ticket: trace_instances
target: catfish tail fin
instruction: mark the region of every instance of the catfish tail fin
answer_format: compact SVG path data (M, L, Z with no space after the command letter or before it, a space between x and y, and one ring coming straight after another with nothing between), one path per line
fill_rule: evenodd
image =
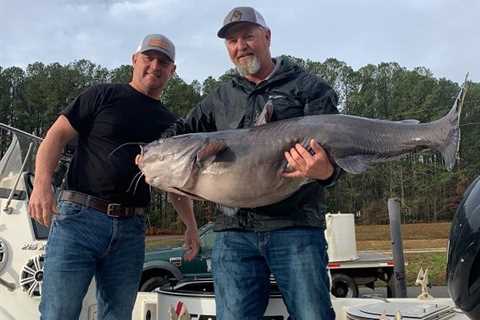
M448 121L448 126L452 129L448 132L446 141L443 145L438 147L438 149L441 153L445 164L448 170L452 170L456 162L459 158L459 150L461 137L460 126L460 116L462 109L467 88L468 73L467 73L463 84L459 93L458 94L453 106L445 117L440 120L440 122Z

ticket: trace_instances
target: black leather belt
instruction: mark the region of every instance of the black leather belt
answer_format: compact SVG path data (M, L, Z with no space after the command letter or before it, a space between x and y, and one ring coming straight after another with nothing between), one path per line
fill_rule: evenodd
M126 218L144 214L145 208L141 207L126 207L118 203L112 203L107 201L90 195L75 191L69 191L67 190L62 192L60 199L81 205L86 207L95 209L106 214L111 217L118 218Z

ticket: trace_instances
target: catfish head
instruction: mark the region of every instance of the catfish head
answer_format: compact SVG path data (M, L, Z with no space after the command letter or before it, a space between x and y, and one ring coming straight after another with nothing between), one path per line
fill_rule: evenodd
M208 163L214 161L216 154L220 152L225 148L225 144L220 141L211 141L205 133L191 133L158 140L147 145L143 148L142 153L137 160L137 164L145 177L145 181L150 185L161 190L192 196L189 191L190 187L194 186L199 169Z

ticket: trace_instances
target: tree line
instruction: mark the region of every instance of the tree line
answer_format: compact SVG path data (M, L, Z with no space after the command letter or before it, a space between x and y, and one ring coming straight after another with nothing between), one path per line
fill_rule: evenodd
M440 154L429 152L415 153L397 161L377 165L365 173L357 175L344 174L335 187L328 190L328 212L345 212L356 213L357 222L368 224L388 223L387 199L393 197L400 198L403 222L421 222L450 221L466 187L479 174L480 160L477 155L480 145L480 83L470 82L461 118L462 138L460 148L460 159L452 172L445 171ZM436 79L427 68L421 67L410 70L394 62L367 65L355 70L344 62L332 58L320 62L285 56L307 70L323 78L335 89L339 97L339 108L343 114L390 120L415 119L426 122L438 119L447 113L460 89L460 85L445 78ZM29 65L25 68L16 67L0 68L0 122L16 127L42 137L62 109L86 88L97 83L129 83L133 67L125 65L110 70L87 60L80 60L64 65L58 63L46 64L38 62ZM186 115L191 108L223 81L230 77L233 70L229 70L217 79L211 76L201 82L197 80L187 83L176 74L169 82L162 97L162 102L171 110L181 116ZM160 228L175 229L181 228L178 218L162 192L155 192L149 214L149 224ZM213 219L214 204L196 201L195 210L200 224ZM0 154L4 153L8 145L8 135L0 131Z

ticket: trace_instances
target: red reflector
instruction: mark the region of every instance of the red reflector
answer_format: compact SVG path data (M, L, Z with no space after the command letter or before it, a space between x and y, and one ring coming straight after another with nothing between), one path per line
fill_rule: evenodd
M390 266L394 266L394 262L392 261L387 261L387 265Z
M342 265L339 263L329 263L328 266L330 268L338 268Z

